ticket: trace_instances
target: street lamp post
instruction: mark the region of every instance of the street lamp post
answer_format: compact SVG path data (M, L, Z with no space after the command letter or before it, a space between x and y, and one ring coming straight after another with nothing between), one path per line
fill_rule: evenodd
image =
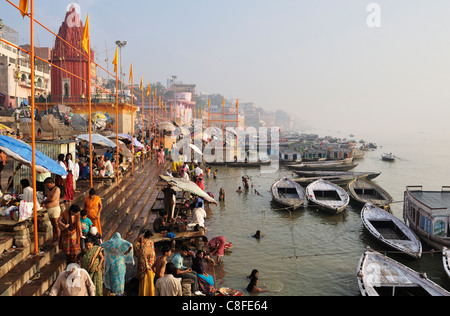
M120 88L122 91L123 87L123 79L122 62L122 48L126 46L127 45L127 41L115 41L116 45L119 47L120 51L120 84Z

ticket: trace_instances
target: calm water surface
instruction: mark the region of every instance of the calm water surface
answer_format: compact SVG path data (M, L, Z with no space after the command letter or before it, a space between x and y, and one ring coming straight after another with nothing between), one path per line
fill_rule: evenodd
M292 172L282 166L278 171L272 174L261 174L259 168L218 168L218 178L205 180L205 190L213 192L217 199L220 187L226 189L226 201L215 207L206 222L208 239L221 235L234 244L232 251L224 256L222 265L214 268L216 287L229 287L243 291L245 295L249 295L245 289L248 283L247 277L254 268L260 271L260 285L264 285L271 292L264 295L283 296L359 296L356 274L358 262L367 246L379 251L390 251L365 232L360 217L360 209L350 204L343 214L332 216L318 211L312 206L306 206L293 212L286 211L271 202L270 188L273 182L283 176L293 177ZM365 158L357 161L359 165L353 171L383 172L374 181L388 191L394 197L393 213L402 220L403 193L407 185L423 185L423 190L440 190L443 185L450 185L449 173L450 141L440 134L414 133L416 134L377 135L365 140L377 143L378 149L367 152ZM388 255L416 270L427 273L430 279L450 291L450 283L443 269L440 253L433 255L425 252L420 260L416 260L395 254ZM254 188L240 194L235 191L242 185L241 179L242 175L249 175ZM399 158L394 162L381 161L382 152L392 152ZM261 230L264 236L260 241L251 237L257 230ZM343 137L335 134L319 134L319 136L329 135ZM363 138L356 135L355 140Z

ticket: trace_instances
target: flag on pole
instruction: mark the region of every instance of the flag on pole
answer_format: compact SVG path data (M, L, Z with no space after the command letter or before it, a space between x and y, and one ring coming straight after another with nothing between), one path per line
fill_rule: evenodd
M88 13L86 20L85 26L84 29L82 41L82 48L83 48L85 52L89 54L89 15Z
M29 1L27 0L20 0L19 7L20 10L23 17L24 18L28 13Z
M151 87L150 82L148 85L147 94L145 95L149 96L151 92Z
M142 95L143 93L143 76L141 76L140 88Z
M132 62L131 62L129 78L129 84L133 83L132 82L133 74L133 69Z
M239 105L239 99L237 99L236 104L236 109L238 109Z
M118 46L116 46L116 50L114 59L112 63L115 67L114 68L114 72L117 72L118 64Z

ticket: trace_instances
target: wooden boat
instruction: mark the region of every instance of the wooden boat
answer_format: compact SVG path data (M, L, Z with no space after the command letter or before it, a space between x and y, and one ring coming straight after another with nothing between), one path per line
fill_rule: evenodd
M278 180L272 185L271 190L272 196L274 201L282 205L293 209L297 209L305 203L306 197L304 189L297 183L285 177Z
M402 221L390 213L379 207L368 202L362 209L361 214L361 218L364 226L371 235L389 247L415 258L420 258L422 253L422 245L419 239L413 231Z
M289 165L285 165L289 168L295 171L348 171L353 169L359 164L354 164L338 163L332 164L334 163L330 163L324 164L326 163L307 164L303 163L301 164Z
M407 186L406 191L404 192L403 215L404 220L422 241L422 242L431 247L440 250L444 247L450 248L450 194L449 187L445 186L439 191L423 191L421 186Z
M317 206L321 209L331 214L337 214L341 212L346 208L349 203L350 198L346 191L342 188L328 181L322 180L324 179L320 179L307 186L306 190L306 194L309 201L313 204Z
M218 166L237 167L241 167L248 168L264 166L272 164L271 163L270 159L269 161L263 161L265 162L260 161L250 162L208 162L207 164L211 166Z
M450 292L444 289L434 282L427 278L426 274L417 272L402 264L392 259L377 252L369 250L362 255L358 264L357 273L357 280L360 291L363 296L450 296Z
M443 248L442 257L444 269L448 277L450 278L450 250L447 248L445 247Z
M381 154L382 160L389 161L395 161L396 157L391 153L384 153L382 155Z
M359 178L350 182L347 187L349 194L353 201L360 205L365 205L366 203L370 203L374 205L382 208L389 211L393 200L392 196L386 191L378 185L371 181L364 178Z
M227 167L239 167L248 168L255 167L266 166L271 164L271 163L270 159L269 161L265 161L247 162L237 162L227 163Z
M354 178L364 177L370 180L371 180L377 177L382 173L380 172L366 172L344 171L309 171L293 170L298 176L303 177L319 177L349 175L350 175Z
M291 179L294 181L304 187L305 187L315 181L321 179L328 181L340 186L346 186L349 182L354 180L355 178L354 176L350 175L338 175L334 176L326 176L306 177L302 177Z

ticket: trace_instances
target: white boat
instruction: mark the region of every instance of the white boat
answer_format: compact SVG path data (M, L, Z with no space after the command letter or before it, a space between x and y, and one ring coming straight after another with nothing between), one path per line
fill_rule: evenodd
M348 205L350 200L349 196L345 190L339 186L323 179L320 179L308 185L306 189L306 194L309 201L323 210L329 213L333 214L337 214L343 211Z
M304 204L306 200L306 196L303 188L297 183L285 177L278 180L272 185L271 190L272 196L274 201L278 203L291 209L297 209Z
M392 214L379 207L376 206L370 203L366 203L362 209L361 214L361 218L364 226L371 235L386 245L400 252L415 258L420 258L422 253L422 245L419 238L416 235L405 223Z
M448 277L450 278L450 251L448 248L444 247L443 248L442 257L444 269Z
M394 153L384 153L381 155L382 159L382 160L389 161L393 161L397 158L392 154Z
M402 264L386 256L374 251L369 250L363 254L359 262L357 270L357 280L360 291L363 296L450 296L450 292L446 290L427 278L426 274L417 272Z

